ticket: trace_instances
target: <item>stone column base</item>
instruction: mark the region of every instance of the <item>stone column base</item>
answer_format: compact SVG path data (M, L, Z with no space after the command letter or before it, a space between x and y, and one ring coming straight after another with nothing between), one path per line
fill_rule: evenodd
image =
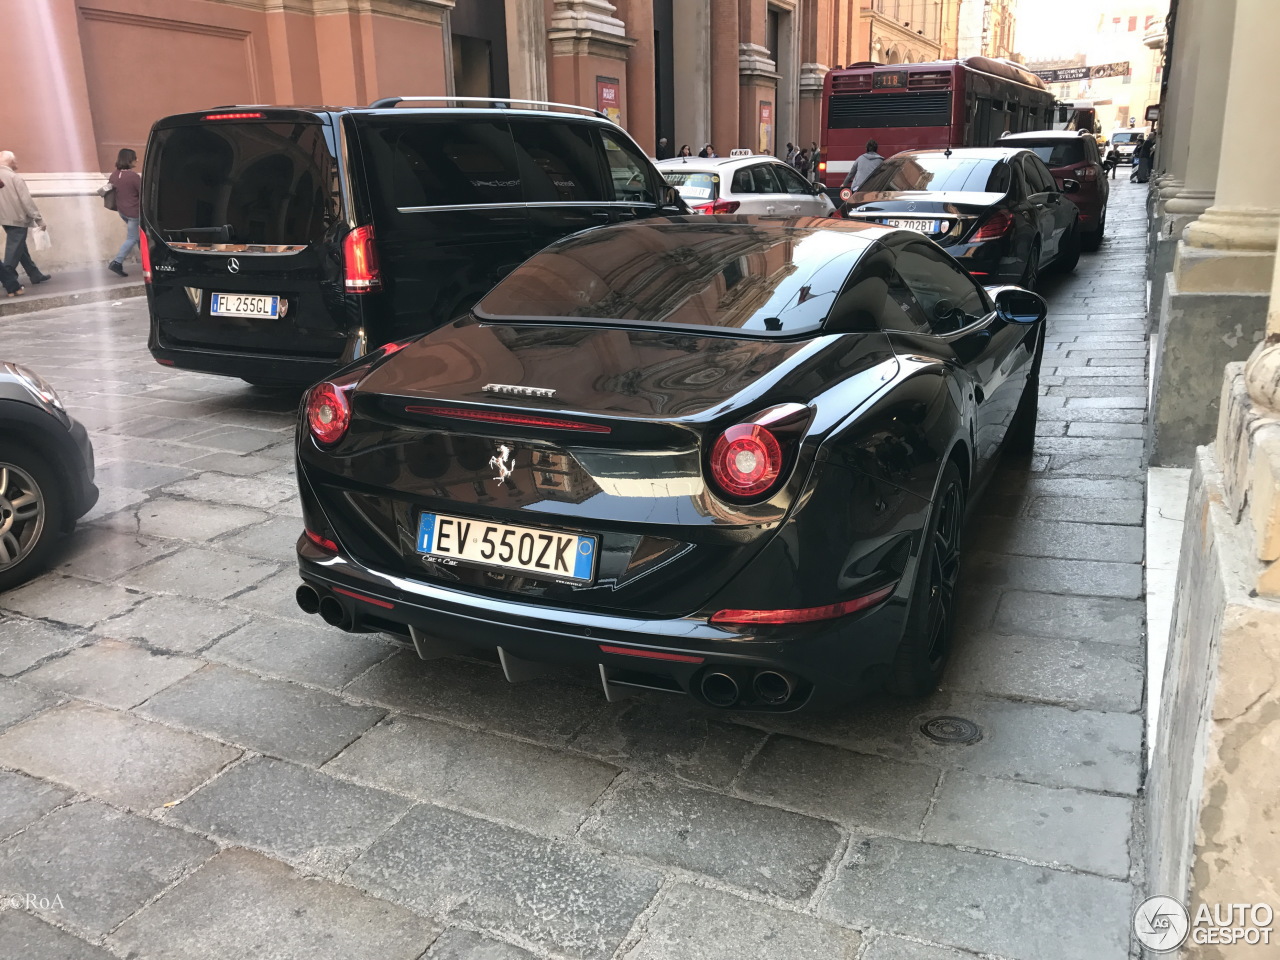
M1280 843L1275 800L1280 790L1280 601L1258 597L1254 588L1263 565L1256 559L1249 510L1233 506L1233 496L1210 447L1199 448L1193 471L1176 592L1177 600L1160 706L1160 721L1148 784L1148 894L1165 894L1188 903L1193 918L1200 903L1280 903ZM1227 419L1242 426L1258 422L1244 389L1241 363L1228 368L1222 408L1239 411ZM1219 449L1228 451L1227 474L1238 487L1239 447L1252 445L1248 429L1242 436L1219 436ZM1190 947L1189 954L1207 959L1235 955L1230 948Z
M1246 360L1263 334L1269 297L1265 294L1183 292L1179 286L1176 273L1167 273L1159 309L1159 335L1157 352L1152 373L1154 388L1147 432L1147 452L1152 466L1191 466L1197 445L1211 442L1218 419L1220 372L1227 363Z

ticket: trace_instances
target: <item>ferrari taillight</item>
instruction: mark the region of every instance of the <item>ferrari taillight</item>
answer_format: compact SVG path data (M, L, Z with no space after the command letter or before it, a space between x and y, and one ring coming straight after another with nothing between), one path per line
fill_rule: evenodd
M1008 210L998 210L988 217L979 227L971 239L975 241L999 239L1007 235L1014 225L1014 217Z
M714 482L723 492L733 497L753 497L764 493L774 485L782 469L782 450L777 438L766 428L754 422L729 427L716 441L711 452L710 467Z
M706 215L723 214L730 214L736 212L740 206L740 202L736 201L728 201L718 198L707 203L695 205L691 208L697 213Z
M327 446L337 443L345 434L350 424L351 410L347 392L352 388L339 386L327 381L318 384L311 388L308 394L306 405L306 417L309 430L317 442Z
M343 246L344 264L344 285L347 293L366 293L378 291L383 287L375 245L374 228L369 224L352 229L345 237Z

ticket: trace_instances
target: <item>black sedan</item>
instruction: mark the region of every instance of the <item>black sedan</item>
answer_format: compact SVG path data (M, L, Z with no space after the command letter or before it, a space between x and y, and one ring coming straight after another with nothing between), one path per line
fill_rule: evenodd
M31 578L46 566L60 541L97 500L92 447L83 425L69 417L54 388L36 373L15 363L0 362L0 592Z
M550 246L503 279L467 316L417 339L391 344L308 391L298 438L296 463L306 529L298 544L301 608L345 629L407 633L425 658L466 650L496 653L510 680L537 675L553 664L589 665L611 698L633 686L683 692L717 707L783 710L846 698L883 685L906 696L933 690L947 660L965 504L986 479L1001 448L1030 449L1034 434L1045 303L1017 287L986 291L936 245L913 231L828 220L713 216L660 219L584 231Z
M1078 262L1082 239L1078 207L1058 186L1046 165L1031 150L1011 148L905 151L886 160L857 192L848 195L840 213L845 218L875 222L919 231L943 247L984 284L1014 283L1033 290L1042 270L1050 265L1069 272ZM1068 192L1079 191L1079 183L1070 179L1063 182Z

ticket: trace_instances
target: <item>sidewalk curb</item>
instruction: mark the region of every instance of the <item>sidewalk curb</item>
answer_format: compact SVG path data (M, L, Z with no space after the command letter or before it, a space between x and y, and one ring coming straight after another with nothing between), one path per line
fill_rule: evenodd
M142 296L145 292L145 284L140 280L135 282L124 283L117 286L87 288L63 293L0 299L0 318L67 306Z

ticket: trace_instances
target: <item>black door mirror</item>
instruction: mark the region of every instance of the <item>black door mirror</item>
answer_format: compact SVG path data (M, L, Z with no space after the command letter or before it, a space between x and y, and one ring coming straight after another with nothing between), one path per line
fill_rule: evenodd
M1031 324L1043 321L1047 315L1047 304L1039 295L1017 286L1006 286L996 289L992 294L998 316L1007 322Z
M1064 193L1074 193L1079 191L1081 186L1078 180L1067 178L1062 181L1062 189Z

